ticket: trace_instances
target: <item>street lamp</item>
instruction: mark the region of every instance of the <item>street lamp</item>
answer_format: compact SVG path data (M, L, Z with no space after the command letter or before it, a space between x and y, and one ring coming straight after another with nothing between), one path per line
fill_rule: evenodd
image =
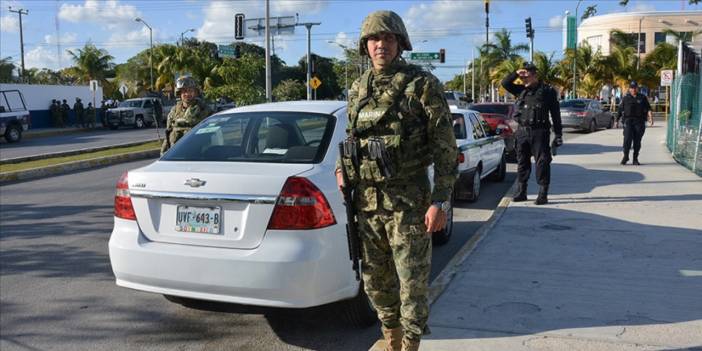
M181 45L183 45L184 38L184 34L190 32L195 32L195 29L191 28L192 29L189 29L180 33L181 42L180 40Z
M140 22L144 24L149 30L150 34L150 60L149 58L150 64L150 90L152 91L154 90L153 69L153 51L152 28L142 19L138 17L134 19L136 22Z

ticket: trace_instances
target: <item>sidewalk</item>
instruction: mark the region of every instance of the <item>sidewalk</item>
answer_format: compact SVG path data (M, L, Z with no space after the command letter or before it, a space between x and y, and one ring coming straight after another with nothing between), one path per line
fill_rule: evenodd
M538 189L532 178L528 203L511 203L496 225L460 267L453 280L432 307L429 323L432 333L423 339L420 350L495 350L499 351L550 350L702 350L702 179L674 161L665 147L665 124L659 123L654 128L648 128L644 137L640 166L620 166L622 129L600 131L580 137L561 148L553 163L550 205L536 207L532 202Z

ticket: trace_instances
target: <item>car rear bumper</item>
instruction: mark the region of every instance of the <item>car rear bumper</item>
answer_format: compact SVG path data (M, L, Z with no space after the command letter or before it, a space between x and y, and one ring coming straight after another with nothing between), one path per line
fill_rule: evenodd
M358 284L355 280L348 254L345 237L331 230L334 226L319 230L299 231L295 232L281 231L269 232L258 248L249 250L185 245L149 241L141 232L136 222L115 218L115 225L109 243L109 255L117 285L143 291L213 301L272 307L301 308L321 305L354 297L358 291Z
M474 174L477 168L473 167L473 168L460 171L458 178L455 184L454 197L459 200L462 200L468 198L472 195L473 187L473 180Z
M588 119L581 117L562 117L562 127L567 128L572 128L585 129L589 127L588 122L587 124Z

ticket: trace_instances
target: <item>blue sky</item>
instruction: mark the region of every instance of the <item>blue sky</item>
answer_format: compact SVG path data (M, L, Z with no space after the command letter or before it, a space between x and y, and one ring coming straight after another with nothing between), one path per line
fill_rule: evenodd
M153 29L154 43L176 43L182 31L195 30L184 35L224 44L234 41L234 13L244 13L247 18L259 18L264 16L264 1L236 0L232 1L162 0L136 1L117 0L103 1L90 0L72 1L46 0L0 0L0 57L10 57L19 63L20 55L17 13L8 12L8 8L29 10L29 15L23 17L26 67L70 67L71 61L65 50L79 48L89 41L113 55L117 64L149 46L149 31L141 24L133 20L141 16ZM485 37L485 21L483 0L395 1L391 0L271 0L271 16L299 16L299 22L322 22L312 30L312 51L323 56L341 57L341 49L330 41L354 47L363 18L372 11L383 9L393 10L402 16L409 29L415 52L436 52L441 48L446 49L446 64L438 64L434 73L443 81L451 79L471 57L471 49L483 42ZM513 42L526 43L524 18L531 16L536 31L535 50L550 52L560 55L562 42L562 16L566 10L574 11L578 0L490 0L490 33L506 27L512 34ZM687 4L687 0L644 1L632 0L627 7L621 7L618 0L581 1L580 14L588 6L597 5L598 14L628 11L664 11L701 10L702 6ZM275 40L275 52L290 65L294 64L306 53L306 30L299 26L293 35L278 36ZM262 37L249 36L246 40L264 46Z

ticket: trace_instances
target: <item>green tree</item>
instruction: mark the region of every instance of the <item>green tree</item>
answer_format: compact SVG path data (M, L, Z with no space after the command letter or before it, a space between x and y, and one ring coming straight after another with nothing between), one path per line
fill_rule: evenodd
M627 33L621 30L617 29L610 30L610 44L613 46L617 46L621 48L631 47L635 49L636 47L637 37L631 33Z
M289 79L280 82L273 90L273 95L276 101L289 101L304 100L306 97L306 88L304 83L297 80Z
M591 5L593 6L588 6L585 11L581 17L581 21L593 16L596 15L597 11L597 5Z
M12 74L15 69L15 64L11 61L11 57L6 57L1 59L0 60L0 83L12 83L14 80L13 74Z
M261 72L265 70L265 60L250 54L245 54L240 58L235 60L227 59L213 70L214 74L221 78L222 84L218 86L209 88L205 93L206 97L212 99L220 97L227 97L235 102L239 106L261 103L265 101L265 88L257 82L260 78Z
M702 34L702 30L700 30L689 32L680 32L670 29L664 29L663 32L667 35L672 36L675 40L676 43L681 40L686 43L692 42L695 37L701 34Z
M320 100L337 99L341 94L342 89L338 83L338 78L335 73L334 66L332 59L312 54L313 69L312 76L316 77L322 81L322 85L316 90L316 98ZM305 57L303 57L298 61L298 65L305 73L307 70L307 61Z
M650 67L654 68L658 74L661 70L670 69L675 69L677 65L677 48L671 44L663 42L658 44L644 59L643 64Z
M513 45L511 39L511 33L504 28L495 34L495 43L489 43L484 45L487 49L486 56L490 57L490 60L497 63L502 61L515 59L521 55L519 54L529 51L529 46L524 43Z
M67 50L71 58L74 62L74 66L72 68L75 77L79 83L87 83L91 80L105 81L107 71L113 68L114 64L111 61L115 58L103 49L99 49L89 42L83 48L76 51Z

